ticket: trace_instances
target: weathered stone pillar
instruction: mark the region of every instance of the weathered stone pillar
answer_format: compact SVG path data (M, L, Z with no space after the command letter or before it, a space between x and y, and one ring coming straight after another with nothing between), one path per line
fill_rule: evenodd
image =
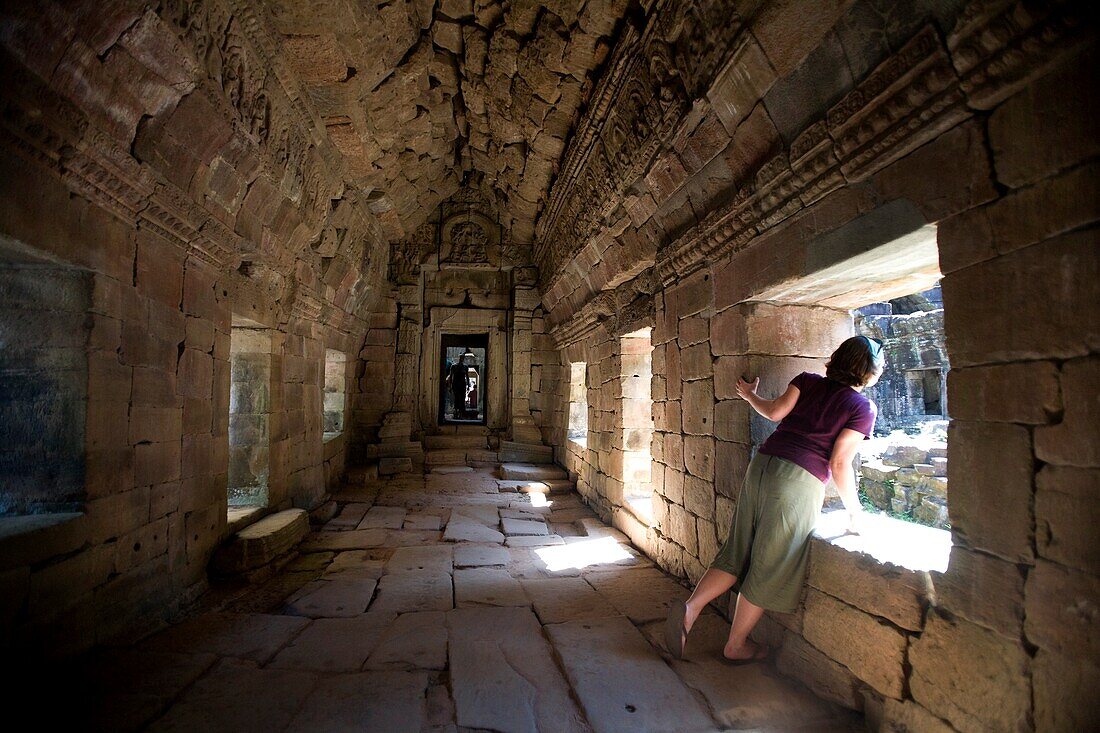
M398 313L394 377L393 408L385 417L379 432L380 444L368 448L368 455L379 458L379 471L383 474L392 474L410 469L413 463L422 462L422 445L412 440L421 430L416 408L419 395L419 377L423 315L420 285L404 285L397 288L397 305Z
M419 429L419 421L415 413L418 397L422 323L423 313L420 296L419 286L408 285L398 288L398 329L395 362L395 378L393 412L410 414L410 435Z
M514 290L511 337L512 343L511 353L510 398L510 425L512 441L519 443L542 445L541 433L537 427L530 409L532 327L533 310L539 306L539 294L533 287L517 286Z

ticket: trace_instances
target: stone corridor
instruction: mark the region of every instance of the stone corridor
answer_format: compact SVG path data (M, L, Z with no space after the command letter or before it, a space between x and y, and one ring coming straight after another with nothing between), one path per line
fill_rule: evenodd
M574 492L524 493L529 482L499 480L494 470L445 467L431 473L345 486L335 495L340 513L301 544L299 555L265 583L244 588L216 587L189 618L132 646L108 648L80 660L71 688L85 691L78 709L91 711L90 729L109 731L354 731L445 733L449 731L527 731L545 733L635 731L679 733L719 730L862 731L862 716L821 700L764 664L730 667L719 659L728 625L716 612L704 615L692 633L684 660L671 660L662 647L661 630L668 602L686 598L689 591L641 555L621 533L601 523Z
M880 733L1078 733L1100 726L1100 105L1100 3L1070 0L6 0L0 11L0 659L16 677L8 707L65 730L235 730L523 731L864 730ZM705 575L738 512L748 466L778 428L761 409L803 373L822 374L838 346L858 333L877 339L895 374L878 382L876 440L892 420L935 427L936 444L852 463L863 496L826 490L828 513L808 547L808 571L792 613L765 612L752 633L776 651L768 665L725 667L718 657L727 608L717 601L677 662L661 646L664 609ZM738 379L759 385L757 410Z

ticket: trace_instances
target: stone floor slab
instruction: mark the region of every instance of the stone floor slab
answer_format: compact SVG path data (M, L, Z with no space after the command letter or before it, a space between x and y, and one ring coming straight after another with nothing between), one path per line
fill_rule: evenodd
M668 667L637 629L626 618L618 617L572 621L545 627L592 727L598 733L629 731L672 731L691 733L718 729L708 713L675 673Z
M417 530L440 531L443 527L443 518L437 515L421 513L410 513L406 515L403 530Z
M439 611L450 610L453 606L452 578L449 574L441 573L417 572L407 573L387 574L380 580L376 599L370 608L371 612L390 612L403 613L419 611Z
M301 592L288 601L285 612L292 615L319 618L350 617L362 614L368 607L378 582L371 579L338 578L329 580L324 579L315 581L303 588Z
M368 613L350 618L316 619L281 651L268 666L274 668L287 668L329 672L359 671L378 643L383 633L396 619L396 613Z
M539 521L545 521L545 517L550 514L550 507L534 507L526 504L523 508L506 508L499 511L500 516L502 519L506 518Z
M485 608L458 609L448 615L450 639L449 658L457 723L459 727L523 733L578 733L591 730L572 698L567 684L553 661L552 654L537 620L529 608Z
M197 682L159 719L150 726L149 731L191 733L198 730L207 733L283 730L299 708L310 696L317 678L313 673L299 670L261 669L249 662L225 658L213 670Z
M596 516L591 510L585 507L558 508L559 501L555 501L549 519L553 523L574 523L578 520L592 518Z
M360 530L380 528L385 529L401 529L404 523L407 512L403 507L383 506L375 505L368 510L357 527Z
M427 546L413 546L399 547L394 553L386 565L386 573L399 573L425 571L433 573L450 573L452 569L454 547L450 545L429 545Z
M475 504L473 505L463 505L455 508L452 514L452 521L458 517L464 517L473 520L490 528L498 528L500 519L499 510L497 504Z
M269 661L289 640L295 636L309 623L308 619L293 616L261 614L206 613L185 621L154 636L138 646L145 650L196 653L211 653L220 656L254 660L261 663Z
M782 678L769 664L756 664L733 667L723 662L720 655L729 633L729 623L714 613L700 615L689 637L683 660L671 660L672 668L688 686L703 694L715 718L721 724L738 730L764 728L819 730L829 725L841 722L848 717L846 713L816 697L804 688ZM663 622L656 622L645 627L644 632L654 646L663 647Z
M489 545L465 544L454 545L454 567L461 568L496 566L503 566L508 564L510 557L509 551L498 545Z
M503 543L505 538L503 534L465 516L452 515L443 537L444 541L456 542L492 543L499 544Z
M329 521L325 526L326 529L333 529L342 528L353 529L361 522L366 513L371 507L370 503L353 502L345 505L340 511L335 518Z
M540 481L526 480L502 480L498 481L498 489L503 492L513 492L532 493L547 494L551 491L549 485Z
M525 535L517 535L507 537L505 543L506 547L536 547L564 545L565 541L561 536L548 534L543 536Z
M557 577L559 578L527 579L520 582L532 603L534 610L543 624L558 623L580 619L588 619L619 615L618 610L602 595L597 592L581 577Z
M550 534L545 522L539 520L535 520L508 518L502 518L501 523L505 535L510 536L545 536Z
M53 682L71 691L74 696L75 729L119 732L139 730L160 714L180 692L211 668L217 660L216 655L155 652L129 648L100 650L82 662L70 678L53 678Z
M493 568L471 568L455 570L454 576L456 605L460 608L479 605L506 606L528 606L530 602L518 581L511 576L506 570Z
M533 464L503 463L501 467L501 479L509 481L541 481L567 479L568 475L565 470L551 464Z
M388 530L386 539L384 545L391 547L407 547L437 544L443 542L442 533L439 531L399 529L401 530Z
M656 568L640 568L589 573L584 576L588 582L622 613L637 624L666 618L668 609L673 602L686 600L690 594L688 590Z
M387 537L387 531L378 527L372 529L330 532L318 532L311 535L299 546L300 552L335 551L373 548L385 544Z
M337 553L330 564L325 569L322 576L330 579L341 578L348 578L379 579L384 573L385 566L391 553L388 549L378 548L370 550L352 550Z
M441 670L446 666L447 630L445 613L437 611L404 613L385 629L376 647L365 664L365 669L424 669Z
M394 733L398 731L419 732L424 724L426 713L425 698L430 676L424 672L377 671L331 676L318 682L308 699L286 729L288 733L345 733L352 730L361 733Z
M448 465L440 465L432 468L430 473L445 475L450 475L467 473L471 473L475 470L470 466Z

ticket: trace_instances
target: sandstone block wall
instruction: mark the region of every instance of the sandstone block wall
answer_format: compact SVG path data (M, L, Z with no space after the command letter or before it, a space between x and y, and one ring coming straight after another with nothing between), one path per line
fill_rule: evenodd
M871 301L885 286L895 298L907 277L928 285L942 271L949 375L952 554L946 573L910 572L815 540L811 574L798 612L767 617L759 633L779 646L778 666L826 696L868 713L888 729L1075 730L1097 724L1100 712L1088 692L1097 670L1086 635L1097 630L1091 614L1073 611L1099 604L1084 487L1096 478L1095 424L1097 295L1097 114L1077 90L1095 85L1095 41L1072 3L1026 12L1020 4L928 10L912 4L884 21L888 49L855 51L853 29L874 25L865 2L837 9L783 2L745 21L734 56L741 60L736 77L719 75L647 161L647 175L593 194L611 212L619 189L625 217L597 219L571 256L596 262L584 278L547 273L546 316L562 347L562 363L589 362L590 438L584 452L563 440L565 407L559 407L555 445L592 505L612 519L664 568L690 581L699 577L729 527L746 462L771 428L734 396L736 375L763 376L761 392L775 396L798 371L815 370L852 327L845 309ZM618 311L625 305L653 312L654 518L648 528L621 509L621 475L610 456L616 420L600 417L616 399ZM995 27L1031 51L980 82L973 72L993 50L975 48L972 35ZM879 257L880 246L935 225L935 256L930 259L917 242ZM1048 53L1029 43L1042 30L1065 36ZM924 90L888 113L882 105L915 83ZM823 33L809 40L803 15L813 11ZM921 116L916 137L900 132L907 115ZM564 243L545 254L549 263L571 249Z
M34 306L50 324L72 321L63 353L73 358L69 441L80 440L79 493L58 473L73 513L2 517L0 643L34 653L72 651L153 628L203 590L211 552L225 538L229 480L232 324L236 315L270 331L267 507L317 507L343 470L343 443L322 448L322 390L326 347L357 354L366 325L356 313L368 309L380 263L379 225L370 213L343 201L335 154L313 133L310 113L292 79L270 75L272 47L257 36L263 28L247 21L248 8L214 2L153 8L143 4L59 3L10 3L1 10L4 130L0 151L0 225L2 260L31 258L88 281L86 299L35 293ZM59 330L51 327L25 334L28 348L46 347ZM60 375L39 362L32 377L44 385ZM52 482L41 477L20 493L27 502ZM254 391L238 391L234 399L254 399L259 410L264 399ZM1 329L16 321L4 302ZM38 449L52 450L47 433Z

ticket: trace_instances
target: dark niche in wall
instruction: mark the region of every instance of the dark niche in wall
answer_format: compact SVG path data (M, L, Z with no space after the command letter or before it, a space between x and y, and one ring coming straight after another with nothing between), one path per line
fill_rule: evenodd
M84 468L88 373L88 343L92 281L90 272L28 261L22 256L0 254L0 515L11 515L79 511L85 496Z

